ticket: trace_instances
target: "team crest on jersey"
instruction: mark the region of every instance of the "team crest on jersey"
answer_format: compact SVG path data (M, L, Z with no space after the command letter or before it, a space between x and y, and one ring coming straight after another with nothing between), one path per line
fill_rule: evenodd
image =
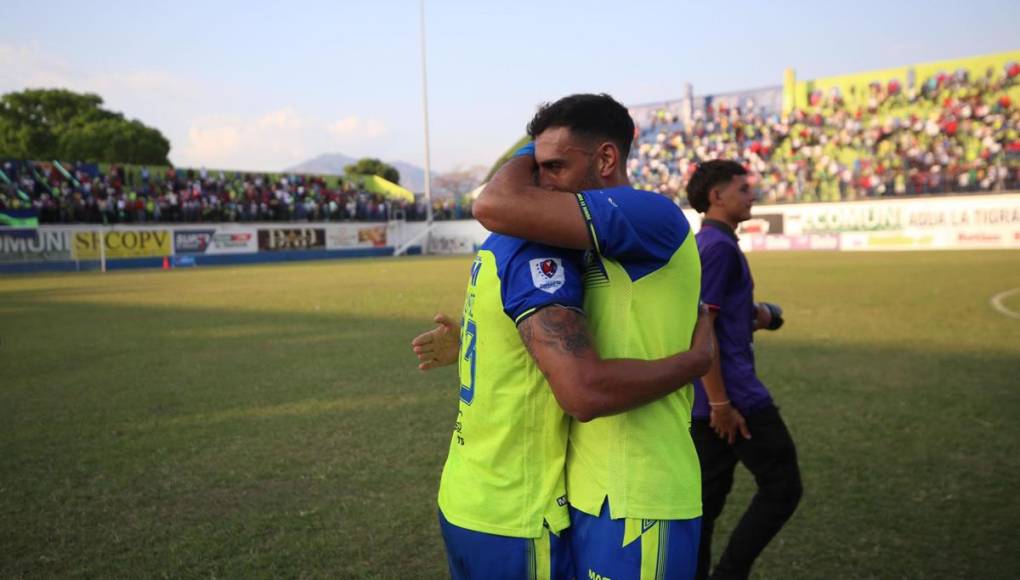
M565 274L562 268L562 261L558 258L540 258L529 261L534 287L551 294L555 292L565 284Z

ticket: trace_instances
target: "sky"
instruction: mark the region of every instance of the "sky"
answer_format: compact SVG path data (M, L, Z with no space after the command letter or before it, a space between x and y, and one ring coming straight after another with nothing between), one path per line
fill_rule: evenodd
M94 0L90 2L3 0L4 35L0 36L0 92L59 87L98 93L109 108L158 128L171 142L170 161L179 166L277 171L327 152L425 165L419 0L240 2L211 0L168 3ZM698 95L781 84L786 67L805 79L1020 49L1020 2L1007 0L804 2L760 1L541 1L427 0L425 5L431 166L437 173L491 163L521 135L538 105L575 92L606 92L629 105L679 98L687 81Z

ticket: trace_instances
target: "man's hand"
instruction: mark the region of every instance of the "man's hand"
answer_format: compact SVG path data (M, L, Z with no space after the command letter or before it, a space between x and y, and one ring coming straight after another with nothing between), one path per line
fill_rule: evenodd
M746 425L745 420L741 414L727 402L723 404L713 404L711 408L710 425L721 438L727 441L730 445L734 444L736 436L738 432L746 439L750 439L751 435Z
M764 302L756 303L757 313L755 324L755 330L762 329L773 331L777 330L783 325L784 321L782 308L775 304Z
M656 360L627 359L602 359L588 330L584 315L576 310L558 305L551 305L539 309L520 323L518 329L522 342L546 378L561 408L576 420L583 422L627 411L669 395L703 374L711 365L713 347L699 346L700 352L687 351ZM699 342L715 342L710 320L695 331Z
M460 337L458 325L451 320L448 316L442 313L437 313L434 318L437 327L418 336L412 342L412 348L420 361L419 370L426 371L439 367L454 364L458 360L460 349Z
M716 343L716 339L714 331L714 323L709 308L702 303L699 307L699 314L692 338L692 342L690 347L689 352L698 356L703 365L704 372L701 373L701 376L708 373L714 361L716 354L715 349ZM701 368L700 363L697 367Z

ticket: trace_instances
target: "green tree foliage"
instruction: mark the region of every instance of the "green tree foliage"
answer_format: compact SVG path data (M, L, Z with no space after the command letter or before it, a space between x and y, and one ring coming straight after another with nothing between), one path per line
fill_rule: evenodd
M344 169L345 174L349 176L356 175L376 175L384 178L393 183L399 184L400 176L399 171L394 167L375 158L362 158L355 163L347 166Z
M121 114L104 109L102 98L94 94L80 94L62 89L31 89L0 96L0 157L20 159L50 160L55 159L111 163L168 165L169 142L159 130L147 126L136 120L128 120Z

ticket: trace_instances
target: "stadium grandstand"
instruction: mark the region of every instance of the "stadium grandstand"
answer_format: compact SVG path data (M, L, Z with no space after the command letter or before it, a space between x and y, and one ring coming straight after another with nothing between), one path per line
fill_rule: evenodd
M793 71L787 71L784 85L742 92L694 98L688 85L684 99L630 108L638 126L635 150L629 161L629 171L637 187L658 191L683 203L685 182L699 162L721 158L744 162L756 178L760 202L838 201L895 196L1004 191L1020 187L1020 52L926 64L797 83Z
M225 222L387 221L392 219L423 220L427 214L424 199L378 176L307 175L104 164L3 160L0 164L0 209L31 210L42 224L91 223L95 224ZM436 219L460 219L469 216L469 210L451 199L435 200L433 212Z
M628 168L636 187L657 191L686 206L684 185L698 163L718 158L737 159L751 169L760 203L835 201L956 193L986 193L1020 189L1020 51L912 66L800 82L789 69L782 85L730 93L695 97L689 84L680 100L630 107L638 129ZM0 210L35 214L40 224L100 223L281 222L423 220L428 209L423 198L377 177L358 179L324 176L48 161L0 160ZM433 201L436 220L470 218L470 199L446 199Z

